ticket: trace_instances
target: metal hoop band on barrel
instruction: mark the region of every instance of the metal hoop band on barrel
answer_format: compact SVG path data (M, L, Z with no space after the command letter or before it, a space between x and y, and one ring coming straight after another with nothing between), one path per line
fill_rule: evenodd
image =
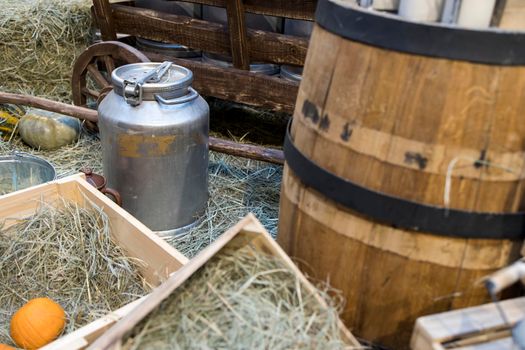
M378 47L402 52L427 56L489 64L506 65L525 65L525 32L509 31L497 29L476 30L441 24L419 23L406 20L394 15L380 13L366 10L350 5L343 5L340 1L324 0L319 0L316 13L316 22L328 31L332 33L348 39Z
M423 204L371 190L351 182L332 173L322 168L309 159L296 148L290 134L291 122L287 130L284 146L284 151L286 163L298 178L307 186L317 191L329 199L347 208L372 219L380 223L393 226L397 228L431 233L438 235L460 238L501 239L519 240L525 237L525 212L506 213L472 212L454 209L450 209Z

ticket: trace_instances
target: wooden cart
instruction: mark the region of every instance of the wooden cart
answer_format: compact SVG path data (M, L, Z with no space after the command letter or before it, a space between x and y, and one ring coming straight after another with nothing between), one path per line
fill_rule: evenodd
M168 57L153 52L143 51L152 61L171 60L192 70L195 78L194 86L201 94L250 105L289 113L293 112L299 84L275 77L260 75L249 71L250 62L263 62L279 64L304 65L308 43L308 39L264 31L247 29L245 22L245 12L305 20L313 20L317 0L279 0L185 0L187 2L226 8L228 16L228 26L183 16L169 14L145 9L135 8L132 1L110 4L108 0L93 0L93 14L101 33L102 40L117 40L117 33L123 33L147 39L171 43L176 43L207 52L232 56L234 68L224 68L190 60Z

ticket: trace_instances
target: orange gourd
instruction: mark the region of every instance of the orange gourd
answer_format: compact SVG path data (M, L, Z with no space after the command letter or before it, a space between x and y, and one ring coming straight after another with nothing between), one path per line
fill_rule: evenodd
M31 300L19 309L12 317L10 329L11 337L17 346L28 350L37 349L51 342L59 336L65 325L65 313L62 307L49 298L37 298Z
M15 348L5 344L0 344L0 350L16 350Z

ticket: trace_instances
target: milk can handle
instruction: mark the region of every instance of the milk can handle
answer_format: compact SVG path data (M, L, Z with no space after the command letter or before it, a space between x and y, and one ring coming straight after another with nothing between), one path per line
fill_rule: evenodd
M177 98L171 99L166 99L162 97L159 95L155 95L156 100L160 103L166 105L173 105L185 103L190 101L198 97L199 95L193 88L189 87L188 89L189 93L183 96Z

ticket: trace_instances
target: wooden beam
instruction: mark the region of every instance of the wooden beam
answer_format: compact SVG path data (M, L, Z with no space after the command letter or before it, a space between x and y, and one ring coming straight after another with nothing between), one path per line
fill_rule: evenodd
M93 11L95 15L95 20L101 32L101 38L104 40L117 40L117 36L115 28L113 21L113 17L112 12L110 5L109 0L93 0Z
M144 9L135 8L112 3L114 27L116 31L152 40L167 42L176 42L182 45L212 53L231 55L231 45L227 27L221 24L199 20L184 16L180 16ZM267 32L247 29L249 57L254 61L281 64L303 65L308 47L308 39Z
M232 141L210 137L209 140L209 146L210 150L241 157L283 165L284 163L284 154L282 150L277 149L267 148L260 146L247 144L243 144Z
M244 5L242 0L226 0L227 8L228 25L230 36L230 42L232 55L233 65L236 68L246 70L250 70L250 61L248 49L247 29L246 29Z
M29 106L67 115L81 119L96 122L98 121L98 112L95 110L66 104L42 98L27 95L15 94L0 92L0 103L7 103L19 105ZM255 145L242 144L231 141L210 137L209 142L210 149L219 152L241 157L278 164L284 164L284 156L282 151L275 149L267 148Z
M298 84L273 76L267 76L237 69L217 67L209 64L185 59L175 58L155 53L143 51L150 60L160 62L168 60L192 70L194 77L193 87L203 95L216 97L222 99L278 111L282 111L291 114L293 113L298 91Z
M29 106L67 115L78 118L94 122L98 122L98 115L97 111L81 107L71 105L42 98L26 95L8 93L0 92L0 103L6 103L20 105Z
M317 5L317 0L244 0L244 5L246 12L281 17L310 20L314 20L315 16L314 16ZM182 0L186 2L221 7L225 8L227 0ZM167 0L171 2L176 0Z

